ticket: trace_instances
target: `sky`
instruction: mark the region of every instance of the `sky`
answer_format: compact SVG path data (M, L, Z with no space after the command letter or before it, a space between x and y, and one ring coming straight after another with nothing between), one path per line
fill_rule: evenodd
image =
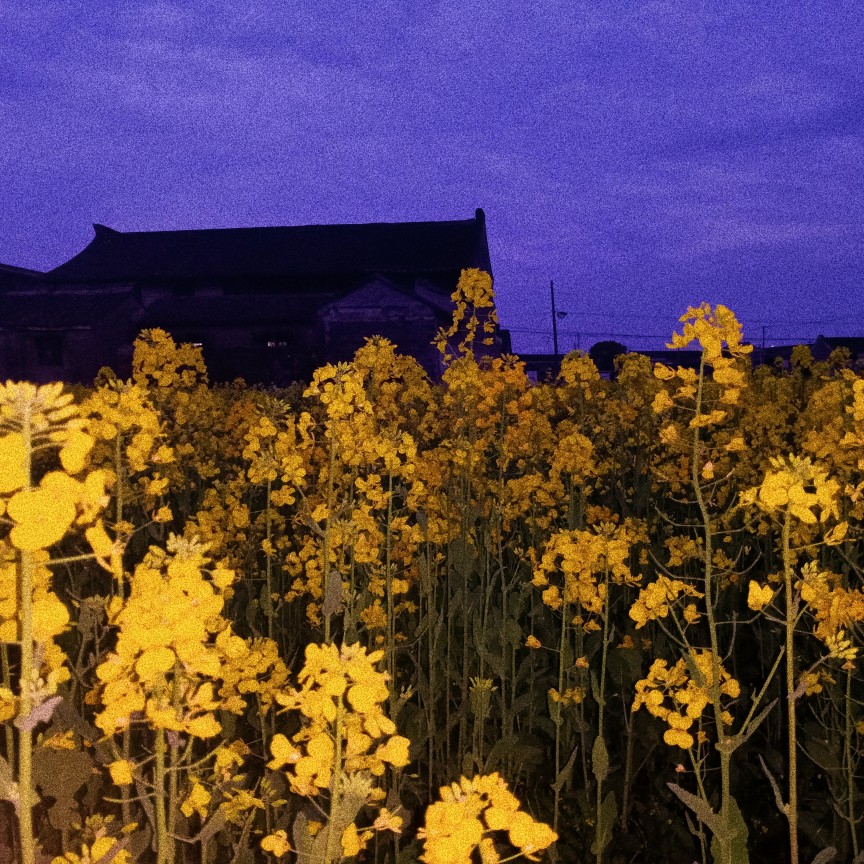
M515 351L526 353L552 350L549 280L555 281L561 351L615 338L633 350L662 346L689 305L724 303L737 313L748 339L770 345L828 335L864 335L864 21L859 0L545 0L339 0L152 2L92 0L5 0L0 12L0 263L40 269L55 268L91 240L95 221L126 231L329 223L468 219L484 207L501 322L511 330Z

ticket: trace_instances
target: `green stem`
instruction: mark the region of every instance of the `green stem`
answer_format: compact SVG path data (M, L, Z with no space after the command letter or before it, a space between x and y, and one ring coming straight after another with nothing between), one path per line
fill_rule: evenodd
M31 552L20 551L18 565L21 605L21 668L20 680L19 717L28 723L33 707L31 687L34 669L32 597L33 593L33 566ZM35 791L33 787L32 769L33 743L31 730L22 727L19 732L18 761L18 779L20 803L20 814L19 818L22 864L34 864L36 853L35 839L33 833L32 810L36 803Z
M603 623L601 665L598 699L598 740L603 741L605 749L604 730L606 670L607 662L609 631L609 572L608 567L604 573L605 596L603 610ZM595 819L596 832L595 849L595 859L598 864L602 864L603 854L603 846L601 842L602 790L604 779L598 771L597 766L593 766L596 782Z
M0 663L2 663L2 681L4 686L11 691L12 687L12 680L9 659L8 646L6 642L0 645ZM3 724L4 728L6 748L6 760L11 767L16 763L14 733L12 724L7 722Z
M267 633L268 639L273 640L274 624L274 605L272 597L272 556L270 552L272 531L271 496L271 481L268 476L266 491L266 539L267 543L266 564L266 582L267 602L265 606L267 622ZM327 582L325 577L325 591Z
M17 572L19 587L19 602L21 626L21 655L19 707L19 718L26 722L27 728L19 728L18 756L19 816L19 833L21 849L21 864L34 864L36 856L36 846L33 832L32 809L36 802L32 773L33 740L29 726L33 705L31 686L34 678L33 616L33 561L31 552L22 550L18 552ZM32 441L29 405L20 425L25 449L25 475L28 479L27 490L32 489L30 479L32 468Z
M337 853L337 845L341 840L334 828L334 821L339 813L339 807L341 799L342 770L342 726L344 715L344 705L340 697L337 706L337 713L335 722L334 747L332 778L332 788L327 829L327 837L323 864L331 864L341 858L341 853Z
M330 545L331 533L330 529L332 512L334 480L333 475L335 467L335 447L332 428L329 432L329 444L327 490L327 516L325 522L323 545L323 559L321 571L322 587L325 597L329 587ZM324 644L331 644L331 614L324 614Z
M708 689L713 708L717 738L716 748L719 752L721 785L721 813L725 815L722 831L726 838L730 835L731 763L732 742L726 734L722 718L721 693L721 666L717 625L714 608L712 521L702 492L700 474L701 446L699 427L693 429L693 442L691 456L691 480L704 529L704 588L706 612L712 655L712 680ZM704 351L700 363L695 409L696 418L701 417L704 390L705 360ZM731 864L731 849L728 842L721 839L720 844L725 850L727 860L721 864Z
M568 604L564 601L562 608L562 617L559 644L558 667L558 692L559 698L555 721L555 753L553 823L553 829L557 834L559 818L561 790L561 785L559 775L561 768L561 735L563 723L563 702L559 700L563 697L564 685L564 662L567 627Z
M798 864L799 857L798 842L797 783L797 744L794 647L794 633L797 616L797 605L794 601L793 566L790 539L790 526L791 518L787 510L784 519L782 533L783 561L786 598L785 636L788 724L789 798L786 808L789 828L790 864Z
M169 864L169 858L168 847L171 840L168 834L166 814L165 787L166 766L165 762L166 750L166 738L164 729L160 728L156 730L154 772L154 811L155 819L157 864Z
M852 713L852 669L847 669L846 680L845 703L844 767L846 772L847 786L847 813L846 818L850 829L853 852L853 858L857 860L859 853L855 813L855 768L853 760L851 741L853 732Z

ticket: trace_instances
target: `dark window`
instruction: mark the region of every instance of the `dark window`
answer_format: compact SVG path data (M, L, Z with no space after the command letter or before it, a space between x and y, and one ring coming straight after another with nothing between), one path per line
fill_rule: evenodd
M44 331L34 334L33 338L36 350L37 361L40 365L51 366L59 366L63 364L63 337L64 335L62 331Z

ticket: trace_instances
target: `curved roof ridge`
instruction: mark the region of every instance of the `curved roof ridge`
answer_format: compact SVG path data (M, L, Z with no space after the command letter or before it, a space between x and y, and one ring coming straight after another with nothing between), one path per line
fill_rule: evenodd
M165 231L123 232L94 222L94 236L89 244L73 258L48 272L51 281L65 283L232 277L248 276L309 275L362 272L448 272L472 266L490 270L484 212L478 207L472 220L386 222L192 229Z

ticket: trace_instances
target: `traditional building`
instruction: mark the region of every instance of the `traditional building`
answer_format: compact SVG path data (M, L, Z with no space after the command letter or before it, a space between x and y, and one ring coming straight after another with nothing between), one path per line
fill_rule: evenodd
M368 336L381 335L393 341L401 352L414 356L434 378L440 373L440 357L431 343L439 327L449 325L452 314L451 296L462 269L475 267L491 273L484 212L478 209L473 220L140 232L122 232L97 224L92 242L72 259L45 274L0 266L0 378L91 382L101 366L110 366L123 377L130 375L132 343L142 328L161 327L178 341L201 344L212 381L227 381L241 376L248 382L285 384L308 378L317 365L349 359ZM496 331L494 352L510 351L508 332Z

